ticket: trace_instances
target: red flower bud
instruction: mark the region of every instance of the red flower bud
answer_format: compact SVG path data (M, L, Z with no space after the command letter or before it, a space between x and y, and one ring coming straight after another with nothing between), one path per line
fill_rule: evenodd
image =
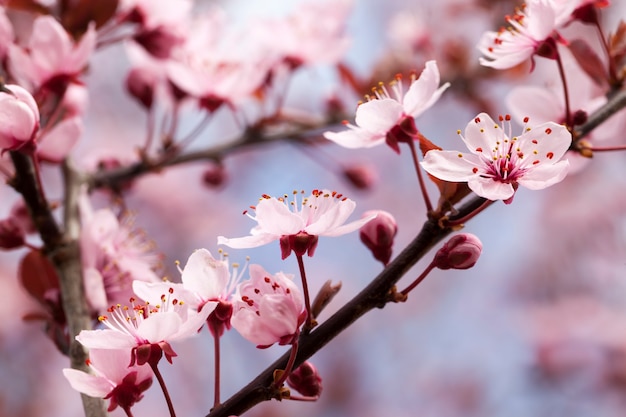
M389 262L392 254L392 249L394 238L397 233L397 224L394 217L389 212L378 210L372 210L363 214L363 218L376 214L376 217L361 227L360 232L361 241L371 250L374 257L385 265Z
M375 169L367 165L361 164L357 164L353 165L344 167L342 172L345 178L356 188L362 190L366 190L371 188L378 179Z
M306 361L290 374L290 375L287 379L287 384L292 388L296 390L301 394L308 397L320 397L322 390L322 379L314 365L307 361Z
M126 80L126 88L130 95L136 99L147 109L151 108L153 103L156 85L158 82L158 75L148 68L138 67L134 67L128 74Z
M24 230L19 223L12 218L7 218L9 219L0 220L0 249L12 249L19 248L23 246L25 241L25 234Z
M482 251L482 243L474 234L459 234L452 237L437 253L434 259L434 263L436 267L444 270L449 269L468 269L475 265Z

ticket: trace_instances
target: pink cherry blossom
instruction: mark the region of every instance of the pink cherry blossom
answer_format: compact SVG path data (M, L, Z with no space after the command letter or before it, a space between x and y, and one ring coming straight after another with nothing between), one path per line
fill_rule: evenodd
M268 347L275 343L283 344L290 344L297 335L307 316L302 295L290 276L280 272L274 275L269 274L259 265L250 265L250 280L243 282L238 286L234 301L234 310L231 322L234 328L244 337L261 348Z
M82 345L90 349L126 349L132 353L131 364L143 365L154 359L156 351L160 360L162 352L171 364L171 358L177 356L170 345L171 341L187 338L196 334L216 306L217 302L207 302L200 312L186 303L189 293L179 284L165 282L157 283L149 283L142 281L133 281L133 289L138 296L145 300L145 304L136 305L133 298L130 306L115 305L109 308L107 314L100 316L99 320L107 328L95 330L83 330L76 338Z
M217 301L217 305L207 320L208 328L215 337L221 337L225 331L232 327L230 322L233 309L231 299L241 275L238 271L239 265L235 263L232 267L232 275L228 260L224 257L220 260L214 258L210 251L206 249L198 249L191 254L181 273L182 285L195 298L187 300L191 307L201 310L208 301Z
M119 406L128 413L131 407L143 398L143 393L151 386L153 373L150 367L133 365L129 366L130 356L128 350L102 349L91 349L89 355L88 364L92 374L69 368L63 369L63 374L75 390L92 397L110 399L109 413Z
M136 279L152 282L162 282L154 271L159 266L160 258L154 252L154 246L147 238L144 233L133 226L131 218L127 216L120 219L109 208L94 210L85 194L80 201L80 210L82 227L79 239L80 243L85 287L90 306L96 311L100 312L105 310L109 305L125 302L134 295L132 291L132 281Z
M444 181L459 182L468 182L468 186L478 195L490 200L503 200L510 203L519 184L533 190L542 189L559 182L566 176L570 162L561 159L571 144L571 134L564 126L551 122L544 123L532 128L527 127L520 136L511 136L509 123L509 133L501 126L495 123L489 115L482 113L467 125L464 136L460 135L469 150L469 154L456 151L448 151L432 150L427 153L421 165L430 174Z
M327 1L314 0L301 3L291 14L281 19L270 19L259 22L255 28L255 36L261 44L262 48L266 49L280 61L287 62L294 68L304 65L327 64L336 64L341 60L350 44L350 40L346 35L345 30L346 22L353 5L353 0Z
M125 14L128 20L139 23L143 27L147 29L153 29L161 26L178 25L179 23L186 22L193 5L192 0L180 0L174 3L170 0L121 0L119 7L120 11Z
M0 149L5 150L17 150L33 140L39 128L39 110L36 102L30 93L23 88L17 85L7 84L0 93Z
M241 102L251 98L264 86L275 60L274 54L263 44L259 38L251 37L249 31L238 33L231 30L225 15L220 9L214 8L198 16L191 28L184 44L175 51L165 67L168 79L181 90L193 97L198 98L200 107L213 111L226 103L235 107Z
M57 124L44 135L40 135L38 138L37 154L40 160L55 163L60 163L66 157L77 142L82 134L83 130L83 123L81 118L75 116L63 120Z
M218 243L234 248L248 248L260 246L280 239L283 260L294 250L298 256L307 253L312 256L316 247L318 236L339 236L356 230L376 216L372 216L349 223L344 223L357 206L355 202L334 191L322 190L314 190L311 195L298 202L297 195L304 193L293 192L293 201L288 201L288 195L278 198L264 195L253 209L256 215L246 214L259 224L251 229L250 236L229 239L222 236L218 236Z
M31 36L27 45L23 48L12 44L8 54L10 71L21 83L30 85L34 91L47 83L60 82L64 85L67 81L77 77L84 69L95 48L96 40L95 26L91 24L79 42L75 43L60 23L51 16L40 16L34 22ZM48 87L56 88L56 85L49 85Z
M374 97L367 97L369 101L359 105L356 112L355 125L344 122L349 129L342 132L325 132L324 137L348 148L366 148L376 146L385 142L397 152L399 152L398 142L413 140L417 130L413 120L420 115L434 104L445 90L449 87L449 83L440 86L440 74L435 61L428 61L418 79L412 77L410 86L406 94L403 89L403 83L399 75L390 85L390 91L382 84L376 89Z
M549 0L529 0L523 9L517 9L515 15L506 17L509 28L502 28L497 32L491 31L484 33L478 44L478 48L485 57L478 58L481 65L498 69L510 68L523 62L532 56L543 46L547 49L551 50L555 48L555 44L547 45L546 41L551 38L558 26L556 6Z

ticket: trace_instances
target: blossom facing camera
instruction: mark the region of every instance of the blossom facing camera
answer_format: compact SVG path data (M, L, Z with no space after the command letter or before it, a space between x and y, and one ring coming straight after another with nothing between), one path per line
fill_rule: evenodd
M482 250L482 243L475 235L466 233L453 236L436 254L433 262L437 268L444 270L451 269L468 269L474 266L481 254Z
M372 210L364 213L362 217L376 216L375 218L361 227L360 232L361 241L370 249L375 259L387 265L391 257L394 238L398 230L395 218L388 212L380 210Z
M36 102L32 95L23 88L17 85L4 85L0 90L0 149L5 150L17 150L34 140L36 134L39 128L40 119L39 110Z
M565 126L550 122L544 123L531 128L526 126L521 136L511 136L510 116L500 117L501 125L497 124L487 113L481 113L468 124L461 138L469 150L469 154L455 151L432 150L426 153L421 165L430 174L444 181L457 182L467 182L470 189L480 196L490 200L502 200L510 204L519 185L534 190L546 188L563 180L567 174L570 162L561 159L570 146L572 139L571 134Z
M323 388L322 385L322 379L314 365L306 360L305 362L292 372L287 379L287 384L292 388L296 390L301 394L308 397L314 397L316 398L320 396Z

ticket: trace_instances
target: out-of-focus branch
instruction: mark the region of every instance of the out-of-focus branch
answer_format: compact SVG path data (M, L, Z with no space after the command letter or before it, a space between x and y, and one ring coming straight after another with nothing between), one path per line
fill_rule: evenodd
M396 284L405 273L414 265L433 247L445 237L452 232L452 228L439 228L437 219L426 221L420 232L414 239L371 283L337 312L308 335L301 335L298 352L294 368L298 366L318 351L367 312L375 308L383 308L390 300L390 296ZM284 369L289 357L289 351L267 368L251 382L217 408L211 411L206 417L226 417L234 415L240 415L260 402L272 399L275 393L271 388L273 380L273 374L276 369ZM475 197L462 206L455 217L460 218L470 213L482 204L484 199Z
M290 140L295 141L319 135L321 129L328 126L327 122L315 127L298 125L281 128L279 132L269 134L259 128L249 128L240 136L223 144L212 146L203 150L170 156L166 155L154 160L143 160L128 166L94 173L87 181L91 189L106 187L116 189L125 183L148 173L157 172L161 169L196 161L221 160L226 154L238 149L282 140Z
M72 368L87 371L86 363L87 353L79 343L75 340L75 336L83 329L88 329L92 327L87 306L81 271L81 262L77 238L78 234L78 220L76 206L79 183L76 177L66 164L64 168L66 195L65 199L66 207L66 221L68 225L65 232L62 232L40 187L34 162L30 156L19 152L11 152L11 158L15 167L16 174L10 183L23 197L26 204L30 211L34 223L44 243L44 252L53 264L59 277L61 296L69 330L70 344L70 363ZM86 417L107 417L103 400L81 395Z

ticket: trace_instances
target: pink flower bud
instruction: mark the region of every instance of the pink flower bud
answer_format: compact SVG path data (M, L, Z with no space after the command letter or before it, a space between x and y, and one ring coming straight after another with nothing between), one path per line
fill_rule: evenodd
M126 88L130 95L137 99L146 109L151 108L154 99L155 87L158 81L158 76L151 69L143 67L134 67L128 74L126 80Z
M376 217L361 227L360 232L361 241L371 250L374 257L385 265L389 262L392 254L392 249L394 238L397 233L397 224L394 217L389 212L378 210L367 211L363 215L364 218L376 215Z
M482 251L482 243L475 235L463 233L453 236L437 253L433 262L437 268L444 270L449 269L468 269L475 265Z
M206 168L202 176L203 183L210 187L218 187L223 186L228 177L227 172L221 164L213 164Z
M288 385L292 388L296 390L301 394L308 397L319 397L322 391L322 379L314 365L307 361L306 361L290 374L287 380Z
M355 188L365 190L370 189L378 179L377 173L374 168L367 165L361 164L355 164L357 165L348 166L343 169L343 175Z
M165 59L169 58L173 49L184 42L184 38L175 28L162 25L152 29L147 29L136 34L133 38L139 44L146 49L146 51L155 57L161 59Z
M5 85L0 91L0 149L7 150L16 150L33 140L36 133L39 127L39 111L36 102L30 93L22 87L15 85Z

